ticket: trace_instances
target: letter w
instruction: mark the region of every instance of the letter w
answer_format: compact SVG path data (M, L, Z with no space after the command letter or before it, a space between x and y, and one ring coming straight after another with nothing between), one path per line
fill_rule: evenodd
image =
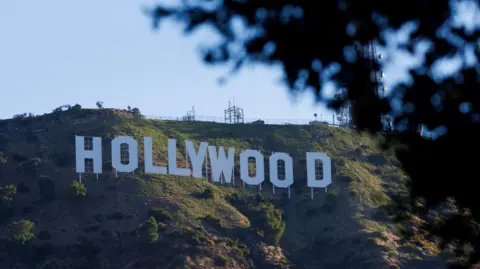
M225 154L225 151L223 147L219 147L219 151L217 156L217 151L215 146L208 146L208 149L211 166L212 174L212 178L213 182L220 182L220 177L223 172L223 174L226 182L231 184L232 180L232 175L234 163L235 148L229 148L228 153L228 158Z

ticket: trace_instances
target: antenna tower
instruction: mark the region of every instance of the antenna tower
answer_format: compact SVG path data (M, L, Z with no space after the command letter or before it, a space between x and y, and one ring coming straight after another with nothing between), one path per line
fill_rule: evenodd
M234 103L232 107L230 100L228 104L228 107L224 112L225 123L233 124L237 124L244 123L244 114L243 109L237 106L236 107Z
M370 85L368 90L365 94L374 94L378 99L383 99L385 95L385 89L382 81L383 73L380 67L379 59L382 59L382 55L378 54L376 50L375 40L370 40L369 42L361 44L357 43L355 45L357 53L357 59L361 58L365 64L364 68L370 76ZM357 21L357 27L359 32L369 32L368 26L365 19L359 17L364 9L364 1L356 0L347 0L347 10L348 16L351 16L353 20ZM350 127L355 127L358 122L357 116L358 107L363 100L353 100L347 104L349 111L349 123ZM385 115L383 115L377 120L382 121ZM343 89L341 94L345 94L345 89ZM367 96L365 101L367 103L369 98Z
M373 89L375 93L379 98L383 98L385 95L385 90L382 79L384 75L381 69L379 60L383 57L381 54L377 54L376 49L375 41L371 40L364 48L364 54L363 56L366 60L367 69L370 70L371 78Z
M384 85L382 79L384 75L380 67L380 63L379 61L383 56L377 53L376 49L375 40L370 40L367 44L363 45L357 45L356 48L358 57L362 58L365 62L365 67L370 75L370 84L372 88L371 91L380 99L384 98L385 94L385 90ZM351 128L356 125L355 113L356 109L356 101L349 101L346 106L347 106L349 110L349 114L348 118L350 122L349 124ZM385 118L385 115L382 115L380 120L383 122Z
M379 99L384 99L386 91L383 81L384 74L381 68L380 61L383 57L382 54L377 54L374 40L371 40L365 47L366 52L364 56L367 60L367 67L369 71L370 69L371 75L371 79L374 92ZM387 130L392 131L392 122L391 118L387 115L381 115L379 120L382 122L383 130Z
M182 119L184 121L195 121L195 110L193 106L192 105L192 110L188 111L187 112L186 116L183 116Z

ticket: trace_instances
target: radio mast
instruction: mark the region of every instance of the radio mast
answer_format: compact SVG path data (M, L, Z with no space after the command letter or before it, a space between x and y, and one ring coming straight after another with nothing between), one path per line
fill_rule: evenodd
M243 109L237 106L236 107L234 103L232 107L230 100L228 103L228 107L224 112L225 123L233 124L237 124L244 123L244 114Z

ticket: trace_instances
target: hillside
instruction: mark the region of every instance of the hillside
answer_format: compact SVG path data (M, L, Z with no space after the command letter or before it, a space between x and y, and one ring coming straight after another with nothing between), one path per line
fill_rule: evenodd
M20 118L0 121L0 237L0 268L108 268L123 269L132 268L414 268L441 268L440 259L432 257L439 253L435 245L419 236L415 242L405 242L400 239L401 232L409 227L392 222L391 207L405 195L406 178L392 152L381 151L377 143L382 137L373 137L346 129L319 125L315 126L227 124L146 120L121 110L102 109L96 110L72 109L41 116ZM239 179L238 157L236 161L234 185L212 183L205 179L142 174L143 164L133 173L118 173L117 178L111 167L110 140L119 135L133 136L139 142L147 135L153 138L153 149L157 164L167 164L167 138L175 138L179 142L178 165L185 168L183 140L206 141L213 145L244 149L258 149L267 156L274 152L288 152L300 164L307 151L324 152L332 158L334 178L327 191L316 189L312 201L303 170L295 168L295 180L288 200L287 191L277 189L274 196L267 177L260 191L258 187L243 187ZM83 174L80 184L75 169L75 135L102 137L104 168L98 178L93 174ZM143 163L143 144L139 143L139 161Z

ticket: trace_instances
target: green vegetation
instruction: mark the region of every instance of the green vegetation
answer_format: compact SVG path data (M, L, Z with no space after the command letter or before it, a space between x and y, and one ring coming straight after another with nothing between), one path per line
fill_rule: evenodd
M13 216L13 211L12 206L13 196L17 193L17 189L15 185L9 184L10 185L0 186L0 224L5 222Z
M22 133L7 133L4 137L9 147L2 156L10 161L2 165L5 173L16 177L7 179L0 190L0 207L6 215L35 220L38 231L36 238L27 224L15 224L24 235L15 235L17 242L32 240L57 247L76 246L90 263L101 260L98 255L114 255L121 249L139 257L155 257L154 262L150 258L140 261L149 264L150 268L161 267L179 259L185 264L175 264L174 268L201 268L199 264L212 267L241 264L241 268L285 267L289 260L306 261L304 266L328 267L325 261L333 259L347 267L356 265L363 259L360 255L352 254L352 264L347 264L343 257L317 255L312 250L324 245L336 253L348 253L359 247L356 242L366 242L368 238L374 238L379 244L363 248L369 249L368 260L376 260L378 268L384 263L393 264L394 256L388 260L378 257L381 253L391 251L398 242L391 239L394 232L392 218L377 218L379 211L388 217L389 209L394 202L392 194L403 195L405 191L405 178L391 153L381 151L376 142L384 138L326 126L284 126L232 125L202 122L174 122L150 120L140 117L133 112L103 109L95 110L66 110L28 120L28 129L49 129L37 142L28 143ZM184 140L205 141L212 145L236 148L236 154L247 148L258 149L267 157L274 151L289 152L294 160L295 179L289 200L286 189L276 189L275 196L267 177L261 188L242 185L239 179L239 162L235 160L235 185L214 183L204 179L142 173L142 166L133 173L112 173L110 161L110 141L114 136L129 135L142 142L143 136L152 136L155 165L167 164L167 138L177 138L178 166L185 166L185 151ZM74 173L74 142L72 134L102 136L104 172L97 179L94 174L82 173L82 182L67 180L79 176ZM333 158L334 181L327 191L315 190L314 199L310 200L310 190L306 188L305 163L301 161L309 151L324 151ZM143 144L139 142L139 162L143 163ZM46 145L40 159L39 143ZM69 203L64 200L72 197L83 198ZM177 253L183 253L189 258L179 258ZM90 268L103 268L99 265L89 264ZM361 238L349 239L352 233ZM283 248L290 254L285 258ZM63 117L70 117L61 124ZM37 248L36 243L27 246ZM377 227L388 227L381 231ZM76 258L68 262L75 263Z
M10 206L12 200L12 196L16 194L17 192L17 188L15 185L11 184L3 186L0 186L0 205L3 205Z
M85 197L87 194L87 190L84 184L82 183L80 183L76 180L75 179L71 187L70 188L70 192L73 197Z
M204 229L193 229L189 227L183 227L183 232L186 238L188 243L193 245L196 246L202 246L211 247L215 244L206 235Z
M351 179L355 179L350 182L350 190L358 199L362 205L370 207L378 207L387 204L391 199L386 195L386 191L383 187L381 178L373 174L377 166L367 163L350 160L340 157L340 165L337 166L337 172L339 176Z
M254 210L255 210L258 216L259 220L259 225L263 230L265 234L265 239L267 243L275 244L279 242L284 232L285 228L285 224L282 218L282 212L278 209L271 203L261 203L260 205L256 206Z
M32 228L33 229L35 225L32 221L28 220L19 220L21 221L13 222L10 226L10 230L11 240L16 243L23 244L35 238L35 236L32 232Z
M146 241L144 242L152 243L156 242L158 239L158 225L156 220L152 217L150 217L145 225L142 230L141 235L142 240Z
M165 222L169 221L173 219L172 215L167 211L165 209L159 208L153 208L149 210L149 215L150 219L152 217L158 222Z

